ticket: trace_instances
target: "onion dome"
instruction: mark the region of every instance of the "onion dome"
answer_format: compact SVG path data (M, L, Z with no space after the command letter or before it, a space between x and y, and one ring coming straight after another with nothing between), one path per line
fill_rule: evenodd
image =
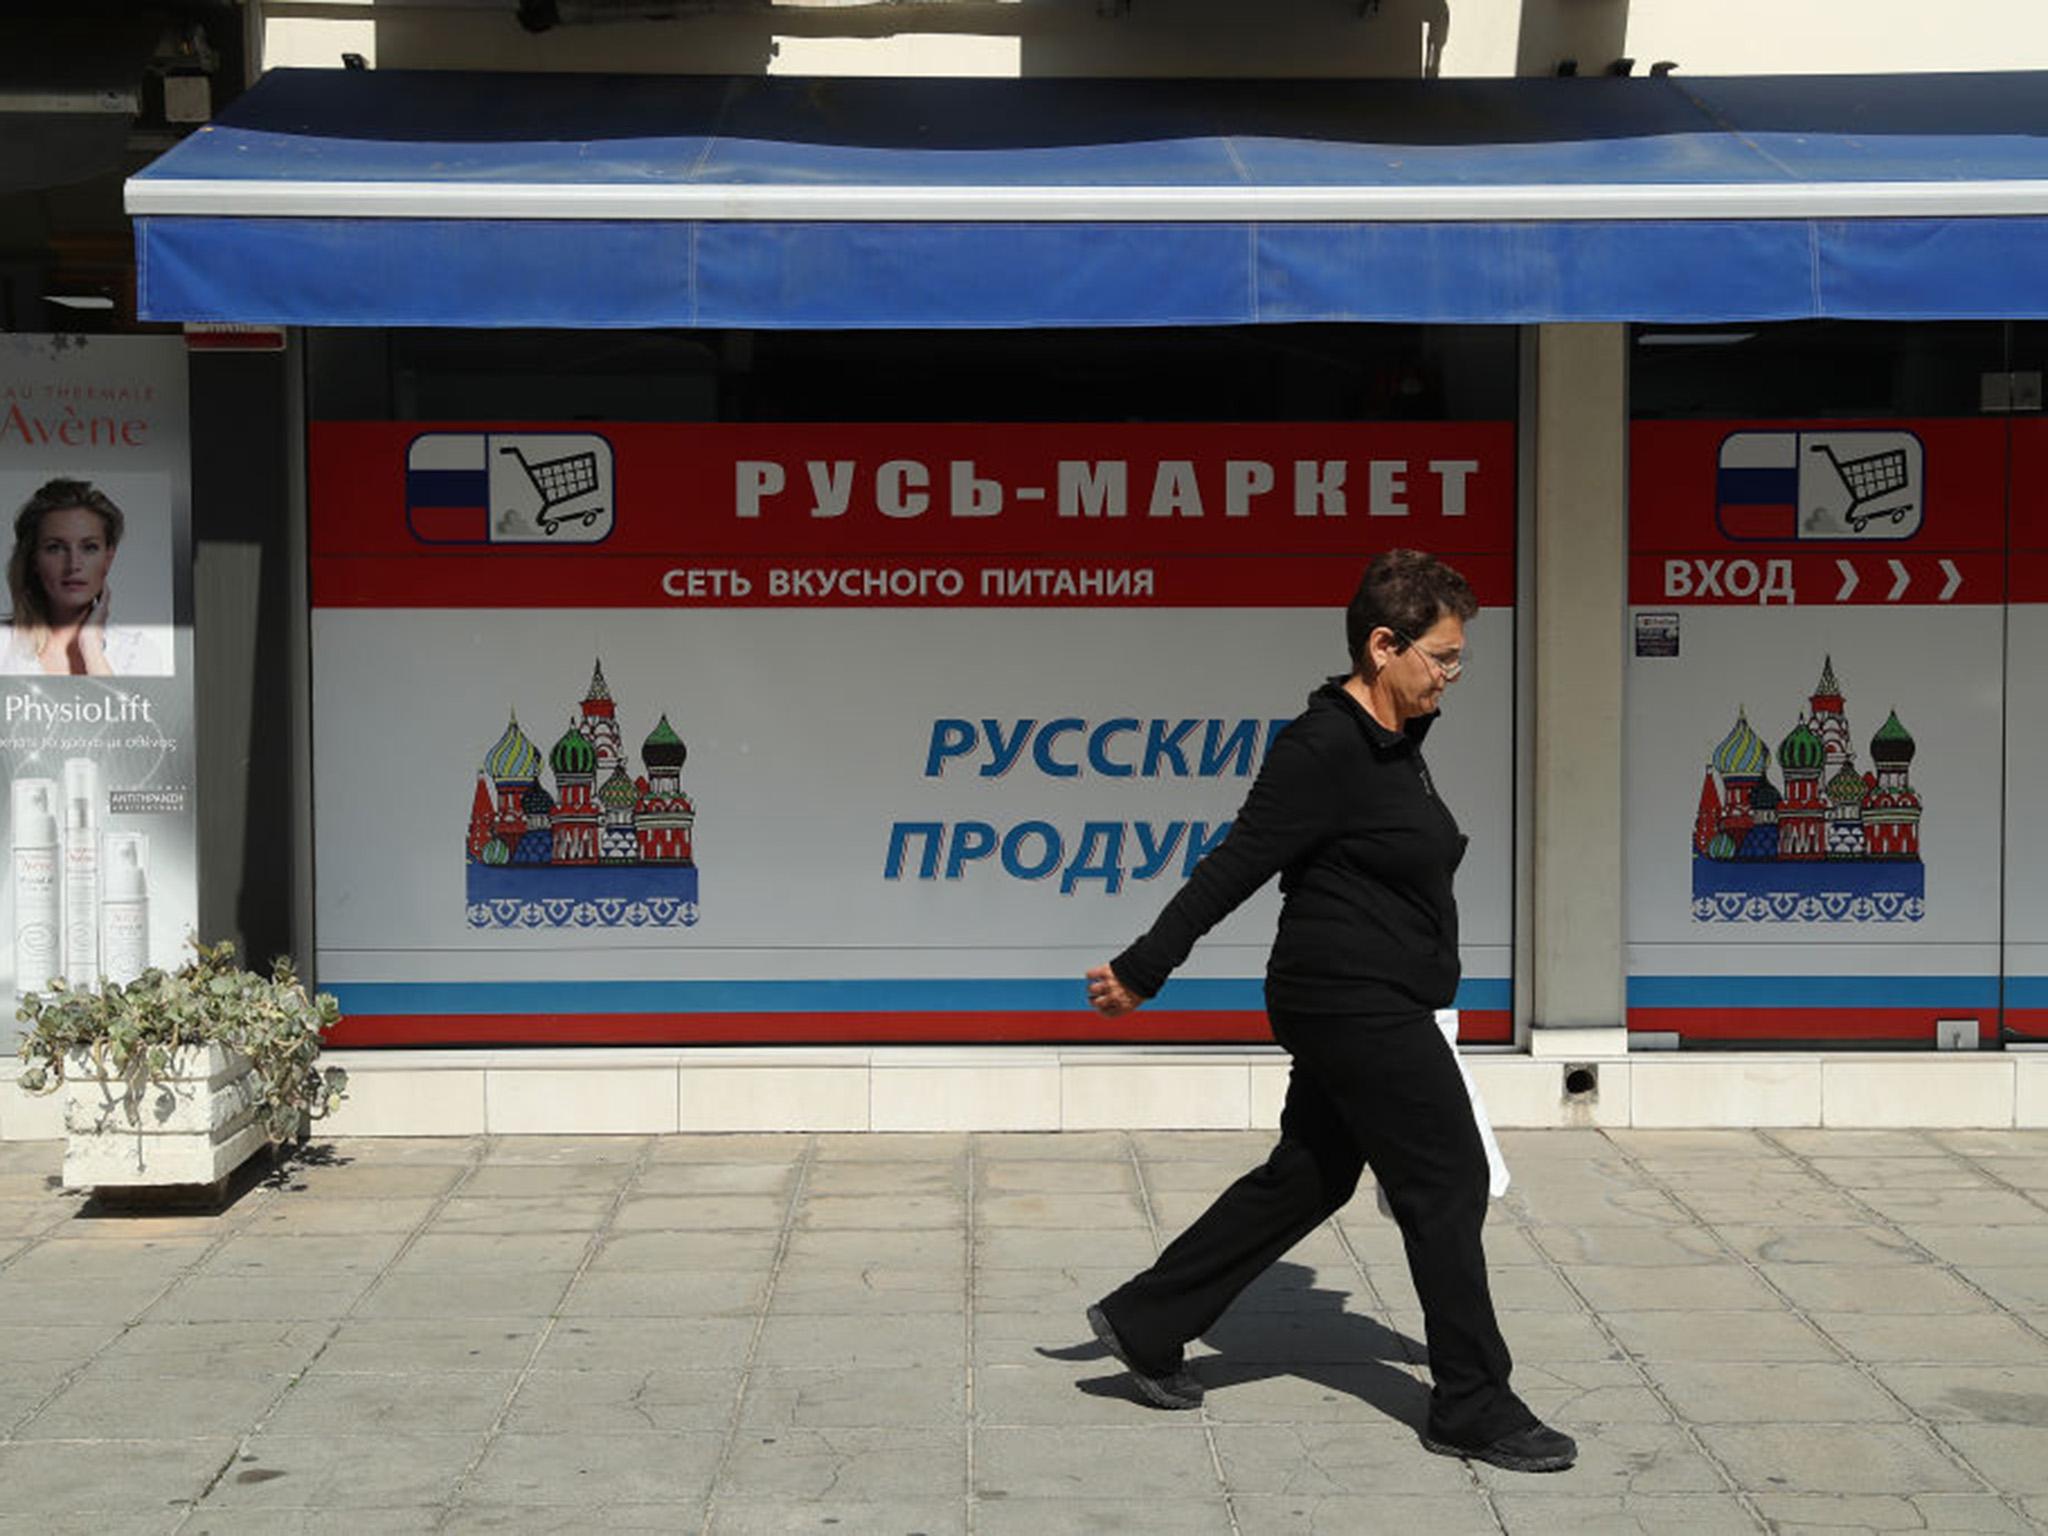
M1769 749L1750 727L1744 714L1739 712L1737 724L1715 749L1712 758L1713 766L1724 779L1761 776L1769 764Z
M484 762L484 772L497 782L533 781L538 775L541 764L539 751L518 726L515 711L512 715L504 733L488 754Z
M1736 843L1732 836L1726 832L1720 832L1712 839L1707 850L1708 857L1718 860L1729 860L1734 858L1736 851Z
M556 775L595 775L597 763L595 749L586 737L572 727L555 743L550 755L550 763Z
M1871 755L1879 767L1907 765L1911 762L1917 749L1914 738L1905 730L1894 710L1871 740Z
M1787 773L1800 772L1817 772L1825 766L1826 750L1821 740L1803 721L1785 737L1779 748L1779 759L1781 766Z
M655 729L646 739L642 747L642 758L649 769L662 768L682 768L687 756L687 748L674 731L664 713Z
M1777 810L1782 798L1779 790L1767 778L1760 781L1750 795L1749 803L1752 809L1760 812Z
M603 806L611 810L621 810L630 809L638 798L638 793L632 780L621 767L616 767L598 791L598 799Z
M493 836L484 846L481 855L481 861L488 866L504 866L510 862L511 852L501 838Z
M528 817L551 815L554 808L554 799L545 788L537 783L525 791L522 803L523 810Z
M1852 766L1845 764L1825 786L1829 800L1838 805L1860 805L1868 792L1869 787L1864 778Z

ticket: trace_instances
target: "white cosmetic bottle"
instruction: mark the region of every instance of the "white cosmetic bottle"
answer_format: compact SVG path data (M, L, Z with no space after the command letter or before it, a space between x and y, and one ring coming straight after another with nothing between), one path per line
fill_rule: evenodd
M125 985L137 979L149 965L149 929L147 869L147 835L140 832L108 833L105 840L104 894L101 909L100 943L102 967L105 981Z
M97 764L88 758L66 759L63 770L63 793L65 813L64 856L64 975L75 988L95 987L100 979L99 912L101 892L99 777Z
M47 992L50 979L62 973L61 853L56 814L57 784L49 779L19 779L13 783L11 828L15 990L17 1001L23 994Z

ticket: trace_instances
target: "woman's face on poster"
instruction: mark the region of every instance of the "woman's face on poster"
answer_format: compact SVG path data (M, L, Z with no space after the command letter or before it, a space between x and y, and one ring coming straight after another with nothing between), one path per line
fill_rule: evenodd
M33 563L55 620L66 621L89 609L102 595L115 552L102 517L84 506L54 509L43 516L38 531Z

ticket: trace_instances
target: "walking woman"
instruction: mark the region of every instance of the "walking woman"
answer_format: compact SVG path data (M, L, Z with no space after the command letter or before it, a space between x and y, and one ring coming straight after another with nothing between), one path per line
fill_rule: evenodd
M1486 1156L1457 1062L1432 1017L1452 1002L1460 972L1453 878L1468 841L1437 794L1420 748L1448 687L1463 672L1464 628L1478 607L1462 575L1427 553L1392 549L1371 562L1346 612L1351 671L1314 691L1305 712L1278 736L1232 828L1139 941L1087 975L1091 1006L1113 1018L1155 996L1198 939L1278 872L1284 901L1264 988L1273 1035L1293 1059L1278 1143L1265 1163L1236 1182L1144 1272L1088 1308L1090 1325L1154 1405L1196 1408L1203 1389L1183 1363L1184 1344L1206 1332L1248 1283L1344 1204L1369 1165L1397 1219L1424 1314L1433 1388L1423 1442L1429 1450L1523 1471L1564 1470L1577 1456L1572 1438L1543 1425L1509 1388L1511 1360L1490 1299L1481 1234L1489 1195Z

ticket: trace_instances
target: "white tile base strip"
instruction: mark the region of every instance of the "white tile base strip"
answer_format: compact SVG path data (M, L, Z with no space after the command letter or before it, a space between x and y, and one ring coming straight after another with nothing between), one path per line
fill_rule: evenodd
M331 1052L322 1060L350 1071L350 1097L319 1129L335 1135L396 1136L865 1130L1266 1129L1276 1126L1285 1086L1285 1061L1277 1052L1203 1048L849 1047L674 1049L622 1048ZM2048 1053L1651 1053L1570 1062L1499 1053L1467 1056L1495 1125L1502 1128L1810 1126L1968 1128L2048 1127ZM0 1062L0 1139L56 1139L64 1134L58 1102L25 1095L13 1084L18 1065ZM1565 1073L1582 1064L1597 1068L1597 1093L1570 1096Z

